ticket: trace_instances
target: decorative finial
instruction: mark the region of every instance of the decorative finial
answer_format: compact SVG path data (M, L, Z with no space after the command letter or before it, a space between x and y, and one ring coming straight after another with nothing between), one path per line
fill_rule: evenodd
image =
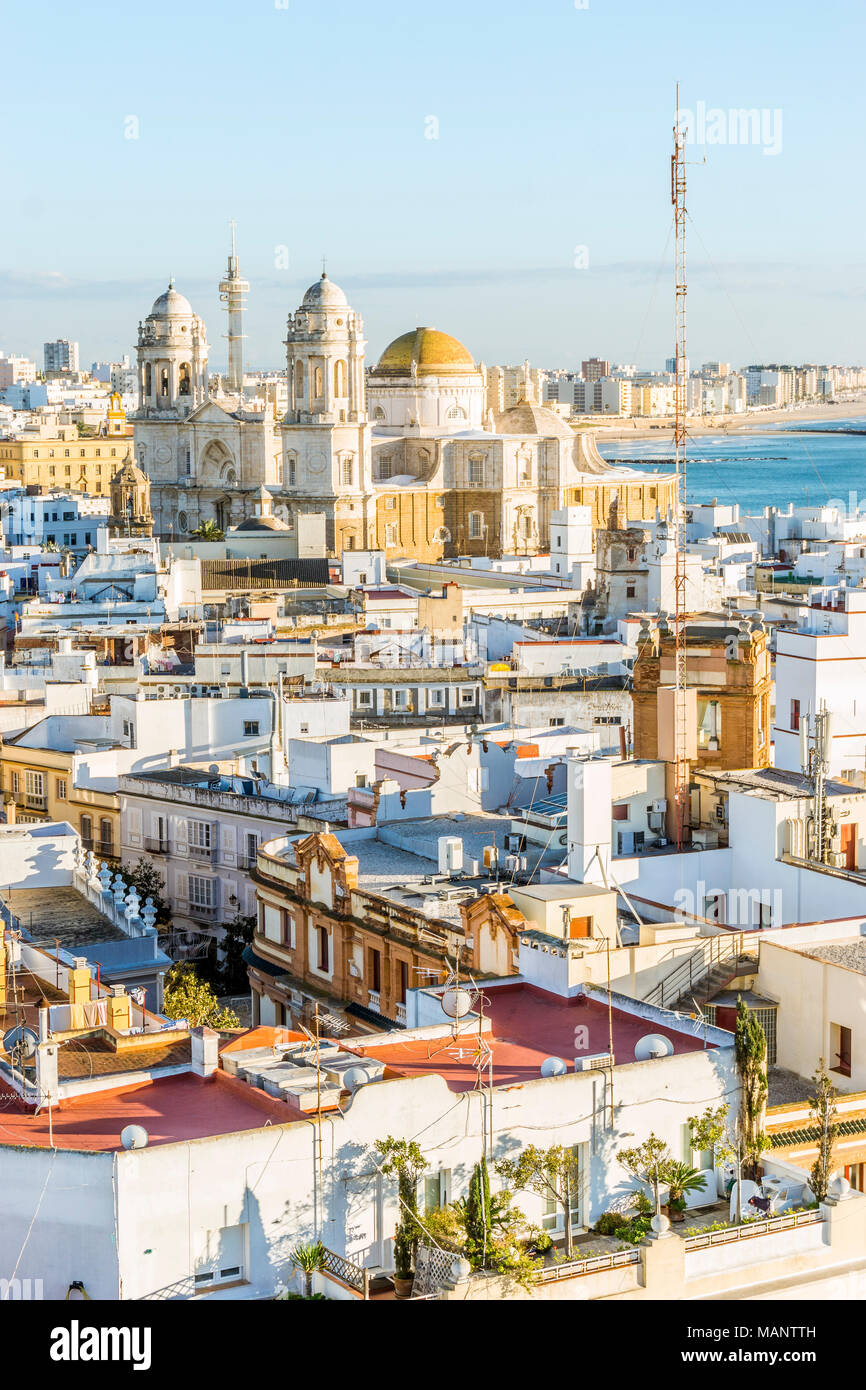
M326 258L323 253L322 262L322 280L327 279L326 262Z
M171 274L169 281L169 285L168 287L171 292L174 288L174 278Z

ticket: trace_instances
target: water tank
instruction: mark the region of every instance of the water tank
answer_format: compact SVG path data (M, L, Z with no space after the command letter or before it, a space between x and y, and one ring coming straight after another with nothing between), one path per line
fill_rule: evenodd
M463 866L463 841L458 837L440 837L438 841L438 862L439 872L450 874L459 873Z

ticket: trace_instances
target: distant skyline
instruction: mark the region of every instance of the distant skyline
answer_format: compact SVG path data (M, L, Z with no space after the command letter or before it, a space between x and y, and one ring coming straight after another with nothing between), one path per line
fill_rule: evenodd
M52 4L4 16L4 215L0 249L0 350L42 358L42 342L64 336L80 341L82 363L134 354L137 326L171 276L206 321L214 370L225 364L225 323L217 292L235 217L242 271L251 284L245 350L250 368L281 368L286 317L321 270L322 258L365 320L371 362L394 336L416 325L434 325L462 339L479 360L573 368L590 355L661 369L672 350L672 243L668 172L675 81L705 143L689 145L689 358L702 360L863 362L865 285L860 137L866 103L861 72L866 16L841 0L754 3L733 0L721 11L673 0L654 7L634 0L535 0L477 0L383 10L348 0L174 6L155 0L144 10L89 0L86 13ZM757 110L761 119L740 127L754 143L733 143L718 113Z

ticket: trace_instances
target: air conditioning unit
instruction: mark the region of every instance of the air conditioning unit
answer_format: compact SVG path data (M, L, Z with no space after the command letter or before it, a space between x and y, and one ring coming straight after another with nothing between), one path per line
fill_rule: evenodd
M662 814L666 813L667 807L667 799L655 799L652 804L652 814Z
M575 1057L574 1062L574 1068L575 1072L589 1071L594 1070L604 1071L610 1067L612 1059L610 1052Z

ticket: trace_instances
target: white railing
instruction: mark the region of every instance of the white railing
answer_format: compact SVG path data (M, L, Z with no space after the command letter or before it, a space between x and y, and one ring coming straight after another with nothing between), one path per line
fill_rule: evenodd
M395 1015L397 1023L405 1026L407 1020L406 1005L398 1003L395 1010Z
M715 1245L722 1245L792 1229L796 1227L813 1225L824 1221L825 1217L821 1208L790 1213L760 1221L748 1221L743 1224L685 1238L686 1252L700 1250Z
M370 990L368 993L368 1007L373 1010L380 1011L380 993L376 991Z
M597 1256L583 1258L545 1267L537 1271L534 1277L534 1282L543 1284L574 1277L578 1277L597 1272L640 1263L641 1256L638 1248L630 1250L611 1252Z

